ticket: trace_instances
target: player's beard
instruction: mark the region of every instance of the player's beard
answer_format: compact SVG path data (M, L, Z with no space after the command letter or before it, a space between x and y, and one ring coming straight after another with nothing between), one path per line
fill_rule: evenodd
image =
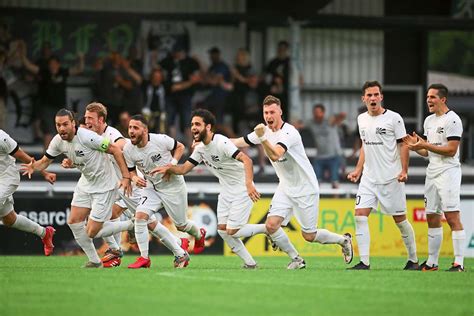
M136 133L135 138L136 139L132 140L131 141L133 145L137 145L141 143L143 139L143 134L137 135Z
M208 130L204 129L198 134L198 138L197 141L202 142L207 138L207 131Z

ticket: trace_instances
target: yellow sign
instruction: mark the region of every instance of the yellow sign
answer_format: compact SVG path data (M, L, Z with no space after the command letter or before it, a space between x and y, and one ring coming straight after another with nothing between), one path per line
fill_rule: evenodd
M371 256L406 256L406 250L398 228L392 217L376 212L369 215L369 224L371 236L371 243L370 252ZM357 243L355 238L354 199L320 199L318 227L327 229L333 232L341 234L348 232L352 234L356 255L358 254ZM306 242L301 235L301 230L297 220L293 217L285 230L293 244L302 256L341 256L340 245L325 245ZM422 258L426 257L428 252L427 237L427 225L424 210L424 200L407 200L407 218L412 223L416 236L418 257ZM258 235L242 239L251 254L255 256L267 256L276 255L285 256L286 254L280 251L275 252L269 246L264 235ZM255 203L248 223L264 223L271 199L265 198ZM453 256L451 233L448 225L443 223L444 237L440 256ZM224 245L224 255L231 255L230 248Z

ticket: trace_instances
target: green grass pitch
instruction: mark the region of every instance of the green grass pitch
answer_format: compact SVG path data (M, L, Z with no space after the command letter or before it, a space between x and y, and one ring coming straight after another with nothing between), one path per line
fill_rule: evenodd
M130 270L125 267L136 259L128 254L120 267L111 269L84 269L79 267L87 260L85 256L72 257L0 256L0 315L49 315L110 315L114 316L161 315L346 315L474 315L474 278L469 267L474 267L474 259L466 259L467 272L463 273L450 273L442 271L450 266L450 259L444 257L440 262L441 271L424 273L414 271L401 271L406 260L402 258L372 258L370 271L347 271L341 258L306 257L308 269L286 271L287 257L258 257L259 270L243 270L239 259L235 257L194 255L188 268L180 270L172 268L172 256L153 256L151 269Z

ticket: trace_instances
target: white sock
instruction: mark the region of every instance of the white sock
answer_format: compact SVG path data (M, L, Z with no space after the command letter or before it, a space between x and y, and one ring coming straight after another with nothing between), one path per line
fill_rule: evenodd
M274 243L292 259L293 259L299 256L298 252L297 251L282 228L280 227L275 233L270 235L270 236Z
M415 234L413 228L411 224L408 220L404 220L403 222L397 223L396 224L399 229L401 233L402 238L407 250L408 254L408 260L412 261L413 262L418 262L418 259L416 251L416 247Z
M237 231L233 236L238 238L245 237L250 237L257 234L261 234L266 232L265 225L266 224L246 224Z
M157 224L154 230L153 231L158 237L161 241L174 255L175 256L182 256L186 253L185 252L180 246L181 242L180 238L178 243L175 236L163 225L159 222L157 222Z
M76 241L85 253L87 256L90 262L99 263L101 262L93 243L92 239L88 237L85 227L85 222L80 222L82 223L68 224L74 236Z
M109 248L114 249L120 249L120 247L117 243L113 235L111 236L107 236L102 238L108 245Z
M370 265L370 232L368 222L368 216L355 216L356 228L356 239L358 244L360 260L366 265Z
M466 235L464 230L459 230L461 231L452 231L452 237L454 254L455 258L454 263L458 264L462 266L463 266L465 243Z
M98 232L94 238L99 238L107 236L111 236L114 234L133 228L133 222L130 220L126 221L117 221L113 222L109 221L103 223L103 225L102 229Z
M141 257L146 258L148 258L149 252L149 238L148 234L147 221L145 220L137 219L135 222L135 235L139 249L140 249Z
M40 226L40 225L24 216L20 215L16 215L16 220L11 226L11 227L25 232L32 233L42 238L44 237L46 231L44 227Z
M197 239L195 240L200 240L201 238L201 234L199 229L195 224L193 221L188 220L185 226L184 231L193 236Z
M328 231L330 230L322 229L317 229L316 234L314 241L323 244L337 244L341 245L344 244L345 240L346 240L344 236Z
M231 249L232 251L233 252L241 258L245 264L251 265L255 265L256 263L252 256L251 255L246 248L241 240L232 236L228 235L226 231L222 230L218 230L218 233Z
M444 228L441 227L437 228L428 228L428 254L427 265L429 266L438 265L438 262L439 254L443 238L443 229Z
M113 235L115 242L118 246L116 249L120 249L121 247L121 241L122 231L118 232ZM109 220L112 222L116 222L121 221L120 217L115 219Z

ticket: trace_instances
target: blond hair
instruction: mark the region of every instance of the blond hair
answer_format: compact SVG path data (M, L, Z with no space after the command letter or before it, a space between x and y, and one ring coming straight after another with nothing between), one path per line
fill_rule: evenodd
M274 104L281 107L281 103L280 99L272 95L267 95L269 96L266 96L263 102L263 106Z
M94 112L98 114L98 117L103 117L105 122L106 118L107 120L107 109L102 103L96 102L91 102L93 103L88 104L85 111Z

